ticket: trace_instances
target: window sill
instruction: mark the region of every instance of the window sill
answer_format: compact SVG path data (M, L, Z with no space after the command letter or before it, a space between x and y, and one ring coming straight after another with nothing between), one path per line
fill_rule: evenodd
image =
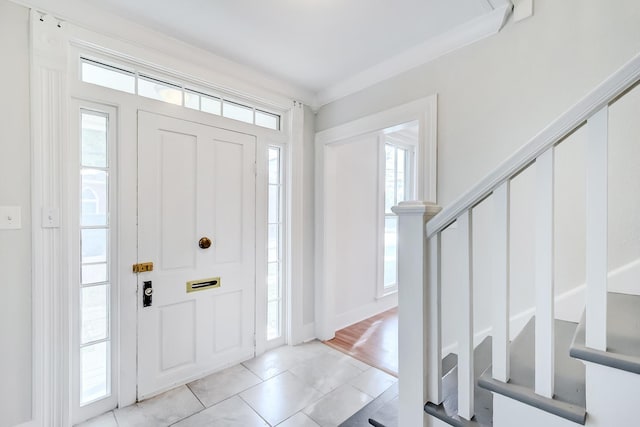
M395 287L382 293L380 293L376 296L376 300L386 299L387 298L394 295L397 295L398 291L397 287Z

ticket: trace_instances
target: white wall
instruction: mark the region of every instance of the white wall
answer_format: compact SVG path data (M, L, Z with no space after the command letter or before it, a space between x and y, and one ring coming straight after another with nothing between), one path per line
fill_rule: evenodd
M314 335L313 327L314 317L314 283L315 273L314 242L315 222L314 181L315 177L314 173L315 145L314 147L315 131L315 114L310 108L305 106L304 115L304 120L303 157L304 161L303 170L303 228L304 232L303 301L303 323L309 330L304 339L312 338Z
M29 39L28 10L5 0L0 0L0 52L2 56L2 65L0 69L3 85L0 102L0 205L20 206L22 210L22 228L18 230L0 230L0 427L11 426L31 419L31 339L31 238L29 98Z
M317 116L317 131L322 130L435 93L438 97L438 203L444 207L458 197L623 64L640 51L640 3L633 0L612 3L595 0L536 0L534 16L518 23L510 23L498 34L321 108ZM558 149L556 161L556 294L561 294L584 283L584 167L581 160L584 156L580 142L584 135L580 132ZM626 164L627 168L611 167L610 226L610 268L620 267L640 257L640 236L636 219L640 213L639 192L640 173L629 164L640 160L639 143L626 137L631 132L627 130L612 131L611 158ZM530 202L535 186L535 165L514 180L512 198L512 243L511 276L513 289L511 305L513 314L531 308L533 299L533 212ZM488 327L490 307L483 304L490 296L490 234L491 202L490 198L475 210L474 225L476 331ZM455 258L457 250L444 236L443 284L444 325L455 322L454 309L458 285L450 280L458 262ZM626 122L638 123L637 117Z
M334 312L335 316L335 330L340 329L397 305L397 296L393 295L377 299L378 265L379 217L382 213L378 198L379 184L379 150L378 135L374 133L351 139L341 143L326 146L325 164L330 178L326 181L325 202L327 252L325 261L329 266L326 280L330 282L335 294Z

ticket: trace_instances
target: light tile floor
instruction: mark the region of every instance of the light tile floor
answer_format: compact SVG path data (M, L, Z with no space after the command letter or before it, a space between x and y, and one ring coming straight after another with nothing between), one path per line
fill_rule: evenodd
M305 344L293 347L285 346L268 352L258 357L172 390L153 398L122 409L117 409L79 425L83 427L160 427L165 426L188 427L209 426L240 427L267 426L298 427L337 426L396 383L397 379L316 341Z

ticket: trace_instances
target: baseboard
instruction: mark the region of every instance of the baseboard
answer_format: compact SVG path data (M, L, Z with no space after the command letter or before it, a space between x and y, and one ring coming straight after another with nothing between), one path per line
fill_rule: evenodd
M317 338L315 331L315 322L313 322L303 325L302 339L302 343L311 341Z
M608 275L608 287L609 291L614 292L636 295L640 295L640 258L629 263L610 271Z
M335 316L335 330L339 330L376 315L393 308L398 305L397 293L376 300L376 301L341 314Z
M15 425L14 427L35 427L41 425L35 420L31 420L20 424Z
M584 299L585 285L581 285L566 292L560 295L555 298L555 317L562 320L575 322L579 322L584 306ZM531 317L535 315L535 306L510 317L510 339L514 339L522 330ZM492 327L480 330L474 334L474 347L478 345L488 336L492 334ZM450 353L456 353L458 344L456 342L442 347L442 353L443 357Z

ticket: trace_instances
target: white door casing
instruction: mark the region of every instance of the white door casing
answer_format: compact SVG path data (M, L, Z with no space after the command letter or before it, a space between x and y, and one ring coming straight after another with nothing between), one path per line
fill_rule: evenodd
M154 271L138 273L138 399L146 398L214 371L254 356L255 300L255 164L256 140L254 136L151 113L139 111L138 120L138 262L154 262ZM220 287L187 293L187 281L220 277ZM142 302L144 281L151 281L153 286L152 305L144 308ZM201 237L209 237L213 243L209 249L201 249L197 243Z

